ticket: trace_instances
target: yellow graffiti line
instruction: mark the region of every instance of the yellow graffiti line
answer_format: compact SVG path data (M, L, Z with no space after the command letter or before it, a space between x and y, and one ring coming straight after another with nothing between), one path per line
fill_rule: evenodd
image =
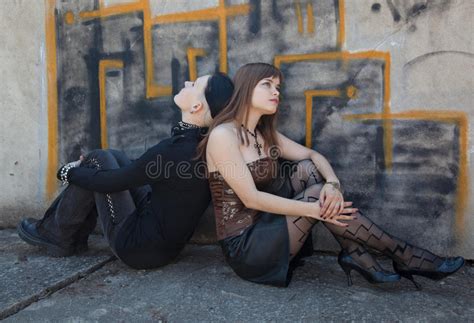
M383 119L383 129L384 137L383 135L385 162L385 166L387 170L391 171L393 163L393 138L392 121L389 119ZM390 79L391 61L390 54L385 52L383 72L384 71L383 101L384 103L382 113L384 115L388 115L392 112L390 110L391 90Z
M100 121L101 143L101 149L108 149L107 130L107 123L106 100L106 70L112 68L123 68L123 61L119 60L101 60L99 63L99 70L98 74L99 82L99 88L100 110Z
M390 77L391 59L389 52L376 51L372 50L370 51L352 52L346 51L326 52L302 54L278 55L274 56L274 65L280 68L282 64L288 64L306 61L331 60L339 60L344 63L351 60L371 59L383 61L384 64L383 69L384 80L383 89L383 103L382 112L384 115L390 113L390 95L391 81ZM390 171L392 167L392 143L392 121L387 119L383 121L384 137L384 143L385 165L387 171Z
M458 192L456 215L456 228L458 232L463 233L464 225L464 216L470 194L469 193L469 182L468 159L468 143L469 126L468 117L464 114L459 118L460 136L460 169L458 179Z
M154 82L154 68L152 38L152 26L158 24L165 24L196 21L212 21L217 20L219 23L219 68L221 72L227 73L228 68L227 55L227 17L247 14L251 11L251 6L247 4L225 7L225 0L220 0L218 7L187 12L157 16L152 18L149 2L149 0L140 0L140 1L117 5L109 7L104 7L103 3L99 3L99 10L81 12L79 15L81 19L86 19L101 18L130 13L136 11L143 11L143 29L144 39L145 71L146 99L169 96L172 94L172 87L158 84Z
M304 92L305 97L306 101L306 133L305 144L307 148L312 148L312 123L313 97L341 97L341 91L337 90L309 90Z
M224 73L227 73L227 35L227 18L225 8L225 0L219 0L219 11L220 15L219 24L219 52L220 56L219 63L219 70Z
M144 43L145 65L146 98L150 99L165 96L170 96L172 93L172 87L156 84L154 80L154 62L153 58L152 37L152 26L151 11L148 0L142 0L143 14L143 23Z
M457 182L457 187L458 191L456 199L456 219L455 221L457 233L464 233L464 216L469 196L468 165L468 136L469 130L467 113L456 111L439 110L435 111L413 110L406 112L390 114L371 114L349 115L344 116L343 118L350 121L365 120L384 120L424 120L458 124L460 131L459 143L460 147L460 154L459 158L460 162L459 172Z
M212 20L218 20L220 17L218 8L209 8L211 9L194 10L196 11L178 13L168 14L164 15L156 16L151 20L154 25L159 24L169 24L187 22L207 21Z
M47 114L48 122L48 151L46 175L46 199L51 201L57 188L56 173L58 166L58 103L57 80L57 69L56 34L55 11L55 0L48 0L46 3L46 10L45 14L46 18L45 28L46 38L47 74L48 100L48 110Z
M216 7L186 12L177 13L155 16L152 20L153 25L160 24L168 24L188 22L206 21L210 21L219 20L223 16L234 16L246 14L250 13L250 5L246 4L241 5L237 5L229 7ZM221 3L220 6L224 6Z
M79 13L79 17L84 20L92 19L97 18L104 18L113 16L126 14L137 11L142 11L143 7L144 1L140 0L140 1L121 4L109 7L105 7L102 1L99 2L99 9L91 11L84 11Z
M172 87L158 84L155 83L154 78L154 64L153 59L152 36L151 30L152 26L151 12L149 4L149 0L139 0L139 1L107 7L104 7L104 2L99 2L99 10L81 12L79 15L81 19L89 19L102 18L126 14L138 11L143 11L143 27L144 43L145 65L145 94L147 99L164 96L168 96L172 94Z
M205 50L201 48L193 48L191 47L187 49L187 55L189 71L189 77L191 81L195 81L197 78L197 68L196 57L199 56L205 56L206 54Z
M375 51L371 51L354 52L346 51L324 52L315 53L299 54L279 55L275 55L274 60L274 65L279 67L283 64L295 63L298 62L316 60L346 60L369 59L381 60L386 61L391 55L387 52Z
M237 5L226 7L224 0L219 0L219 6L211 8L180 13L169 14L157 16L152 19L152 25L189 22L206 21L218 21L219 27L219 70L222 72L227 73L228 69L227 52L228 48L227 43L227 18L233 16L248 14L250 13L251 7L249 4Z
M338 7L339 25L337 39L337 47L341 49L344 48L345 40L345 0L338 0Z
M313 7L312 3L308 3L307 6L307 15L308 13L307 28L309 33L312 34L314 33L314 20Z
M295 1L295 12L297 17L297 21L298 33L303 34L303 21L301 9L301 5L300 5L299 1Z

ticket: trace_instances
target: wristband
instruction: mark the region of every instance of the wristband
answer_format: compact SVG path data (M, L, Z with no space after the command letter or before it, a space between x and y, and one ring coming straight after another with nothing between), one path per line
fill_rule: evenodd
M73 168L78 167L80 164L80 162L72 162L63 166L59 169L57 173L57 177L62 183L62 185L65 185L69 183L68 178L69 171Z

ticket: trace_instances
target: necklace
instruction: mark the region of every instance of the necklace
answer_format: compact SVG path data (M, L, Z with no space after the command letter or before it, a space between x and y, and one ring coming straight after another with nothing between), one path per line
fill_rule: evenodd
M180 121L172 128L171 132L171 136L183 134L182 133L185 131L192 129L204 129L196 125L184 122L185 121Z
M181 120L181 121L178 122L178 126L182 129L196 129L200 128L200 127L194 124L192 124L185 122Z
M261 153L262 146L263 145L258 142L258 135L256 131L255 132L255 133L252 132L248 129L242 124L241 127L243 127L253 138L254 136L255 141L254 148L257 149L258 155L260 158L262 155L262 151Z

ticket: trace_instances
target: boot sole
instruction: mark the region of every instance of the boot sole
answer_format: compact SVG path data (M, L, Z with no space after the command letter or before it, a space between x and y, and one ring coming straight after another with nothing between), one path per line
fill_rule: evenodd
M56 257L67 257L73 255L74 253L73 251L67 250L58 246L43 240L41 240L31 235L25 230L24 230L21 222L17 227L17 231L20 238L26 242L31 245L38 246L44 248L49 256Z

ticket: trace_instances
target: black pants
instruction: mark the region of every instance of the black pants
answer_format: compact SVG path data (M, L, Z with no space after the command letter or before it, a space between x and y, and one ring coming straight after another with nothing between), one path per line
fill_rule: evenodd
M125 191L107 194L88 191L70 183L54 201L38 224L39 233L62 246L68 247L74 244L86 241L88 236L94 229L98 218L105 238L108 242L114 254L123 261L133 267L139 268L153 266L145 264L140 264L140 260L128 261L123 256L123 247L117 248L117 244L123 246L121 235L123 224L136 222L129 217L137 217L146 212L148 201L148 194L152 189L147 185ZM81 166L105 169L114 169L128 165L131 161L124 153L116 150L94 150L87 155ZM163 261L152 265L165 264Z

